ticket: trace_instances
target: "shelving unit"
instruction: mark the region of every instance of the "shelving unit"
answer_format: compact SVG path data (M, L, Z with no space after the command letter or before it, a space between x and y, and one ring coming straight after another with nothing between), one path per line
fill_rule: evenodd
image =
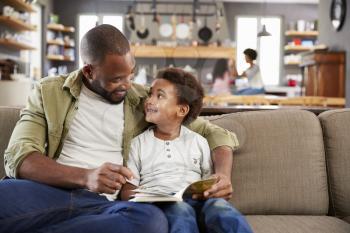
M314 49L314 43L317 38L318 34L319 34L318 31L297 31L291 30L285 32L286 40L288 42L292 42L290 41L296 39L300 40L301 45L292 45L288 43L288 44L284 46L284 50L286 54L293 54L295 55L301 52L303 52L310 51ZM309 40L313 42L313 46L306 46L302 44L303 39L304 40ZM300 63L301 62L291 61L289 62L285 62L285 65L299 65Z
M25 11L31 13L35 12L34 8L29 4L24 2L25 1L17 0L2 0L2 2L15 8L21 11Z
M73 67L75 60L75 40L74 35L75 29L74 27L66 26L62 24L52 23L47 24L47 41L46 39L47 51L46 59L48 62L48 68L47 72L52 68L56 67L59 75L59 71L62 67L68 72Z
M36 26L30 23L31 13L35 13L36 11L32 5L21 0L1 0L1 9L5 15L0 15L0 25L2 26L0 30L0 47L3 60L9 60L9 63L3 63L2 70L3 79L0 83L0 85L4 85L3 81L8 80L10 83L14 77L12 74L17 72L23 76L29 77L32 65L30 62L31 51L36 49L36 47L30 44L31 38L31 33L24 33L27 32L33 32L37 30ZM7 5L12 7L16 14L6 15L6 11L2 9ZM10 92L17 93L18 89L14 89ZM12 88L15 86L9 86Z

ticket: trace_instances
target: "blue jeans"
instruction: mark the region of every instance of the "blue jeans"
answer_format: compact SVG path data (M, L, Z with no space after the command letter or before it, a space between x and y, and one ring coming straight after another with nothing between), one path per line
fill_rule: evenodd
M230 203L223 199L219 198L212 198L205 201L198 201L191 199L187 199L183 202L171 203L158 204L165 214L168 220L170 233L197 233L201 232L216 233L252 233L252 231L244 216L239 213Z
M81 189L69 190L61 189L27 180L21 180L9 179L0 181L0 233L6 233L18 232L25 233L43 232L80 233L121 233L132 232L153 233L157 232L164 233L168 233L168 224L163 212L153 205L120 201L108 201L104 196Z

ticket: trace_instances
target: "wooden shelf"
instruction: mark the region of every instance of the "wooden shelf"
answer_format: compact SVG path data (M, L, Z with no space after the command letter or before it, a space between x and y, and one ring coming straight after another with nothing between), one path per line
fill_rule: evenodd
M309 51L313 49L313 47L307 46L300 46L302 45L298 46L286 45L284 48L285 51Z
M32 5L29 4L24 2L25 1L17 0L2 0L2 2L15 8L16 8L16 10L24 11L29 12L36 12L32 6Z
M29 45L12 40L0 38L0 45L13 49L20 50L35 50L36 48Z
M284 63L284 65L296 66L302 64L299 62L287 62L289 63Z
M68 27L61 24L48 24L47 27L47 29L56 31L67 32L75 32L75 28L73 27Z
M0 16L0 23L3 24L7 25L7 26L11 27L16 30L21 31L35 31L36 29L36 27L34 25L28 24L20 20L7 16Z
M48 40L47 43L49 45L56 45L63 46L67 48L73 48L76 47L72 44L68 44L63 42L64 41L58 40Z
M141 58L141 57L148 58L207 58L211 59L224 58L233 58L235 54L235 49L231 47L215 47L199 46L195 47L183 46L174 47L154 46L150 46L131 46L131 49L135 56Z
M47 59L49 60L58 61L65 61L74 62L74 60L68 57L66 57L62 55L47 55Z
M317 37L319 35L318 31L306 31L302 32L298 31L286 31L285 34L287 36L293 36L308 37Z

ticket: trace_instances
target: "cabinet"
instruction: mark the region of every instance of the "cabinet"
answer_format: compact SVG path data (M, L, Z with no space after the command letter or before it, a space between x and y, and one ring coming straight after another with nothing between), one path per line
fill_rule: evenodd
M307 96L313 96L336 97L345 97L345 52L313 51L315 52L309 52L302 55L301 65L303 77L303 94Z

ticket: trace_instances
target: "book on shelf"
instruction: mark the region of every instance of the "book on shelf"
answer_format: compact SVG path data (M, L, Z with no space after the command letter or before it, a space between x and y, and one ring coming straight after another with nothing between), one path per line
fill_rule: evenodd
M186 187L175 193L170 193L165 190L156 189L150 188L144 188L140 187L134 190L135 194L134 193L133 198L128 201L135 202L181 202L186 197L190 197L194 194L203 194L204 191L208 189L217 182L217 178L207 178L209 179L200 180L192 183Z

